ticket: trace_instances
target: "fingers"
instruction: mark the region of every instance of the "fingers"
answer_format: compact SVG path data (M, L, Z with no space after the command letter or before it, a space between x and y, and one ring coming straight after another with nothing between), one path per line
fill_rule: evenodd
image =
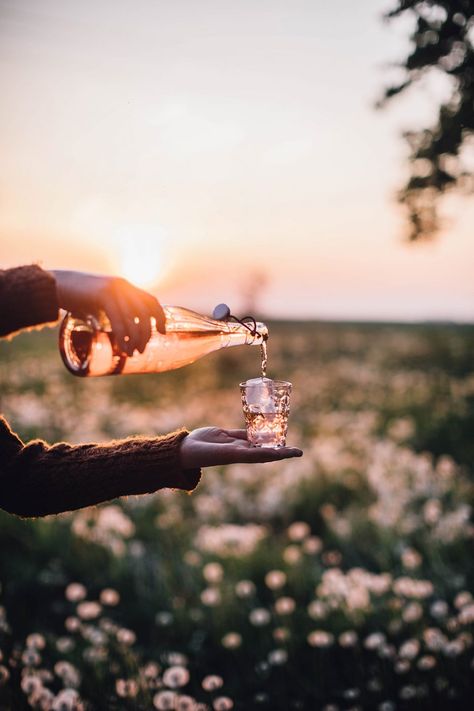
M106 304L103 305L107 315L118 346L122 352L130 356L133 354L133 349L130 342L129 330L118 303L113 299Z
M157 330L165 334L165 314L157 299L153 296L142 290L135 287L124 280L115 279L107 290L103 305L104 309L108 316L119 347L127 356L132 356L136 349L140 354L144 351L152 332L151 317L155 320Z
M138 289L137 291L141 300L146 307L149 317L154 317L156 324L156 328L160 333L165 334L166 332L166 316L162 306L156 298L147 292Z
M231 437L238 439L247 440L247 433L245 429L225 429L224 432Z
M133 349L137 349L141 354L144 350L151 336L151 325L150 314L144 303L138 299L134 294L127 300L122 298L120 301L121 310L125 317L129 332L130 339Z
M301 449L288 447L274 448L250 447L247 451L247 463L262 463L281 460L289 458L301 457L303 453Z

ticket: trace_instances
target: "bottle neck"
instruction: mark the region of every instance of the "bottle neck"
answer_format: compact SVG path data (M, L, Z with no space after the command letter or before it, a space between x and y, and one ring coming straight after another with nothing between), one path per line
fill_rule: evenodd
M241 323L228 321L223 324L225 327L225 332L229 338L229 345L261 345L268 337L268 330L265 324L256 321L255 324L249 324L249 328Z
M221 336L221 346L234 345L259 345L268 338L268 328L261 322L245 324L240 322L228 320L219 321L181 307L171 306L163 306L166 317L166 333L175 333L184 332L198 334L215 334Z

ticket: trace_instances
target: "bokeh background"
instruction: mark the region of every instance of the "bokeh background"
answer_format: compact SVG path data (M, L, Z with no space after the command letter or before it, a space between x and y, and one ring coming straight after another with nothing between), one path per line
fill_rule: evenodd
M26 263L119 274L156 293L162 301L208 312L225 300L236 314L252 313L269 324L269 375L294 382L288 442L304 448L304 458L270 465L208 469L192 496L171 491L116 501L75 513L28 522L4 513L0 516L0 710L175 709L179 711L338 709L467 709L473 696L473 486L474 368L472 200L453 192L440 204L441 228L436 238L408 244L406 217L395 196L409 174L408 151L400 133L429 126L451 89L447 77L436 71L378 111L374 108L386 88L400 81L414 21L410 13L388 23L382 17L396 2L222 1L0 0L0 268ZM55 328L0 342L0 409L21 437L84 442L212 424L237 427L242 421L238 383L259 373L259 349L240 348L214 354L184 369L160 375L75 380L60 363Z

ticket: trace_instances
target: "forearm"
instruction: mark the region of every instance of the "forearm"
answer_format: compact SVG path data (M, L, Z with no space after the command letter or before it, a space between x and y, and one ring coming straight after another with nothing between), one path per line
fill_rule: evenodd
M0 336L9 335L21 329L54 321L58 319L59 307L55 280L52 274L35 265L31 265L5 270L0 270Z
M0 507L12 513L25 517L53 514L97 504L120 496L150 493L162 488L177 488L191 491L200 479L200 470L183 470L180 461L180 444L188 432L184 430L155 438L144 438L136 437L103 445L91 444L73 446L63 443L50 446L39 440L16 448L10 447L10 454L0 466Z

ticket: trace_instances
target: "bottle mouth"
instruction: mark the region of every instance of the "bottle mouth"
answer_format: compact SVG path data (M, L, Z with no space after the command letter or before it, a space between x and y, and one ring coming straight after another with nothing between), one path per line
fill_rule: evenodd
M264 323L260 322L256 322L255 327L255 335L258 336L264 341L268 340L269 335L268 328Z

